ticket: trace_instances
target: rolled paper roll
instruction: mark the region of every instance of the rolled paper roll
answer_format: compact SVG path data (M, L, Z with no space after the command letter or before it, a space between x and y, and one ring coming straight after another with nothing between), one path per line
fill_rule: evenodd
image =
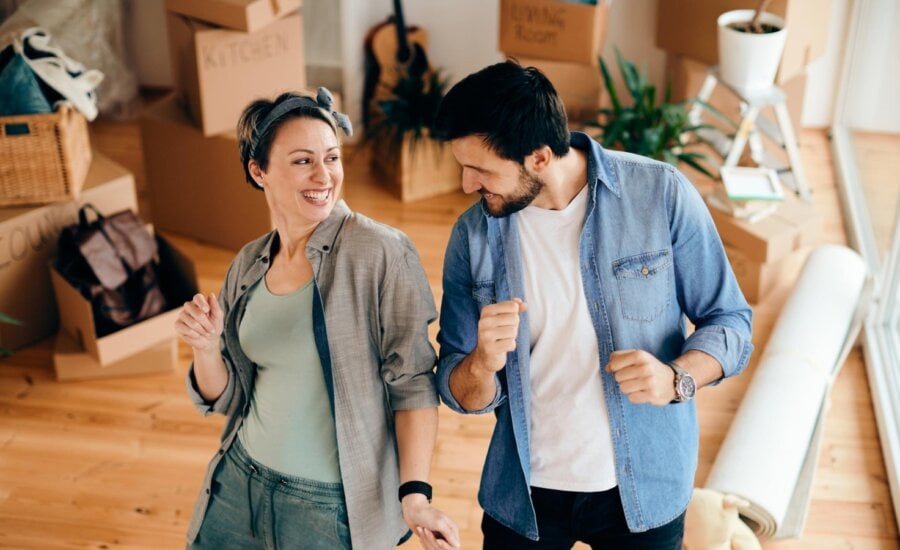
M865 262L857 253L843 246L827 245L815 249L806 261L795 287L780 313L749 386L711 469L705 487L741 497L749 503L739 511L760 539L799 537L805 521L830 387L845 357L846 346L854 340L858 328L859 310L867 277Z

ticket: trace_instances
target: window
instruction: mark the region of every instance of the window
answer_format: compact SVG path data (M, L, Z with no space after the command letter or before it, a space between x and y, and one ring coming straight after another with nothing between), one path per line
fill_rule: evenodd
M847 230L852 246L863 255L874 278L873 305L866 320L863 335L863 346L871 392L897 519L900 524L900 106L896 101L900 94L900 35L893 30L900 27L900 5L894 0L853 0L847 36L846 54L832 132L834 157L844 205Z

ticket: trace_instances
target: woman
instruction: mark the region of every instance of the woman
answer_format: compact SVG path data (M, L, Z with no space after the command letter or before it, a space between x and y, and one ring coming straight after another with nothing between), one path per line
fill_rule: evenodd
M426 483L436 434L438 401L433 378L435 355L427 336L427 325L437 317L432 297L416 251L404 234L351 211L340 198L343 176L338 126L351 135L348 117L332 111L332 95L321 87L316 98L287 93L273 101L258 100L246 108L238 124L240 155L248 183L264 192L276 230L244 246L230 266L220 296L198 294L186 304L176 322L176 331L193 349L194 361L187 378L189 394L204 414L221 413L228 417L220 448L211 462L188 531L189 548L351 548L391 549L415 531L423 547L446 550L459 545L457 526L446 515L430 506L431 487Z

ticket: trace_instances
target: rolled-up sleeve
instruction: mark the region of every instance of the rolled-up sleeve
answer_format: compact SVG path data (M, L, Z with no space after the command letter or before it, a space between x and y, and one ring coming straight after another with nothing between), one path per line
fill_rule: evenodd
M682 309L696 328L682 346L682 353L692 350L702 351L716 359L722 367L725 377L737 375L747 366L753 347L751 340L752 312L739 287L712 219L697 190L679 172L674 171L675 179L670 196L672 217L671 227L678 300Z
M236 401L237 394L235 386L235 376L232 376L233 370L229 360L225 360L229 373L228 381L222 394L215 401L208 401L204 399L199 390L194 371L194 366L192 362L186 378L186 388L189 397L199 411L205 416L216 414L228 415L233 408Z
M436 320L437 312L427 279L417 254L410 243L405 253L388 269L379 302L380 323L382 327L381 344L383 361L382 372L392 410L407 410L437 407L439 403L434 378L436 355L428 337L428 325Z
M469 411L463 408L453 395L450 386L450 374L476 347L480 308L472 296L472 289L467 238L460 225L456 225L451 234L445 256L442 282L443 290L438 341L440 348L437 375L438 388L442 401L453 410L466 414L481 414L493 411L504 399L499 376L495 375L496 392L493 401L482 409Z

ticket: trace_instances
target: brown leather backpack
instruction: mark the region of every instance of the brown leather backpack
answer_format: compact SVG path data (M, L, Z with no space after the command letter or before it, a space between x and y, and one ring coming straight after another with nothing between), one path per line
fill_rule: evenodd
M79 222L63 229L59 240L57 269L61 275L92 303L97 336L104 336L166 310L166 300L160 288L158 274L159 260L156 240L133 211L126 210L105 217L90 203L79 209ZM88 221L88 211L93 211L97 218L93 222Z

